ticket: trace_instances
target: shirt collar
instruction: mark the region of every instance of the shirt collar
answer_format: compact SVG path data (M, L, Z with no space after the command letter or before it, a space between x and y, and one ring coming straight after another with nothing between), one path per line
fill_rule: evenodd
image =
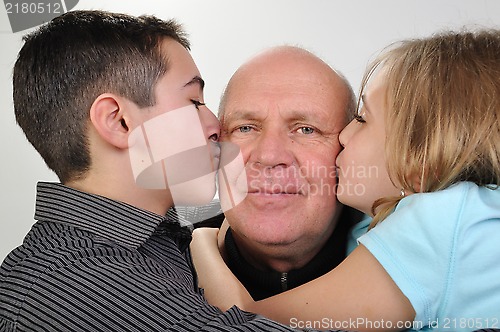
M179 230L179 221L177 215L171 210L164 216L101 196L82 192L59 183L38 182L35 212L35 219L41 221L47 221L63 223L83 229L123 245L135 248L139 247L153 234L160 224L167 226L173 225Z
M263 271L257 268L252 265L243 257L238 248L234 239L231 229L229 228L225 237L225 246L227 257L227 264L235 275L244 285L249 291L255 300L259 300L282 292L282 273L272 270ZM291 289L303 284L324 274L332 269L342 261L345 257L345 230L340 231L340 226L332 235L325 245L315 257L304 266L287 272L287 289Z
M344 206L336 226L331 236L317 255L301 268L292 270L287 272L287 285L288 289L294 288L320 276L326 273L338 265L346 257L346 249L347 237L350 227L364 215L358 211ZM282 273L272 270L265 271L258 269L250 264L239 251L230 227L225 235L225 248L227 256L227 261L228 266L236 277L242 282L255 300L259 300L283 292L281 283Z

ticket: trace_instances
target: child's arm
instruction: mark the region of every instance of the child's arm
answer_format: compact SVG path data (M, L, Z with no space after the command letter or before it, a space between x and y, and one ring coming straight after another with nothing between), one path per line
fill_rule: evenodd
M215 232L202 234L201 232L196 235L194 248L198 257L195 261L196 267L201 275L200 279L208 301L224 310L235 304L245 310L258 313L291 326L296 322L314 321L327 322L333 321L331 326L324 327L333 329L339 326L343 329L368 330L372 327L377 327L381 330L404 330L404 323L408 324L413 321L415 313L410 303L384 269L365 247L361 245L343 262L336 268L323 276L297 288L260 301L254 302L248 293L229 270L218 253Z
M388 326L392 326L392 330L404 330L404 323L409 324L414 320L415 312L411 304L384 269L375 258L363 245L359 245L338 267L324 275L310 282L291 290L263 300L251 303L245 309L287 324L293 323L293 319L304 321L317 321L330 320L347 325L332 325L332 329L336 326L341 326L342 329L353 329L361 331L369 330L373 327L379 326L381 330L389 330ZM352 321L356 322L355 326L346 324Z
M209 302L224 311L237 304L242 310L254 301L244 287L232 273L223 260L219 251L217 240L218 229L212 228L201 228L193 230L193 238L190 246L194 264L198 275L198 281L199 287L204 288L204 296Z

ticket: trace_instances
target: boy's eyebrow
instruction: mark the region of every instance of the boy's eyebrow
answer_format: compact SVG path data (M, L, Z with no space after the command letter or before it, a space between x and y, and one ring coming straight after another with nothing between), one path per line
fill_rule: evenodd
M195 76L188 82L183 86L186 87L195 84L199 84L201 89L202 90L203 90L205 85L205 81L199 76Z

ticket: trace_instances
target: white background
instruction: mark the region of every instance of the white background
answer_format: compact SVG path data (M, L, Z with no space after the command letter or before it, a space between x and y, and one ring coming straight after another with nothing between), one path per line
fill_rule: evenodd
M97 9L134 14L153 14L163 19L176 18L182 23L190 35L193 56L206 82L205 101L213 111L217 111L219 97L228 79L240 64L257 52L269 46L287 44L303 46L318 55L345 75L357 91L366 63L379 51L393 41L411 37L426 36L440 30L467 27L500 27L500 0L321 0L100 0L81 0L75 9ZM33 223L36 181L57 181L56 177L45 165L37 153L29 144L15 122L12 103L12 67L22 43L21 38L27 31L12 34L5 8L0 7L0 167L0 262L15 247L20 244Z

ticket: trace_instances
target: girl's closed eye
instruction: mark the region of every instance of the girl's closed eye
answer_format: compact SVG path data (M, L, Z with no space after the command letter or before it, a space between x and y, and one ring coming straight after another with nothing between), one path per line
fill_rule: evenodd
M354 118L355 120L360 123L365 123L366 121L363 117L362 115L356 114L355 113Z

